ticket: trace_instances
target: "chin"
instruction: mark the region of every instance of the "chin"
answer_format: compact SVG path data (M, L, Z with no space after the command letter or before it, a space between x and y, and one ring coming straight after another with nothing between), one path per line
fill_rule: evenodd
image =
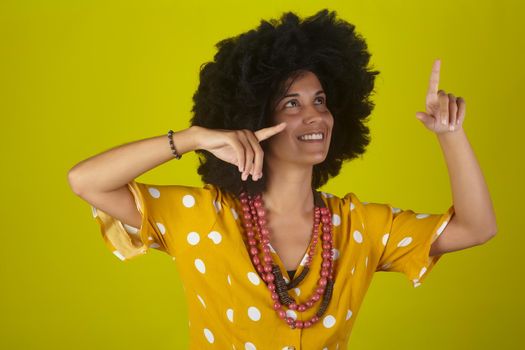
M325 161L326 160L326 156L323 157L319 159L320 160L314 162L313 165L316 165L321 163Z
M325 154L313 155L315 156L307 157L309 158L306 162L311 165L316 165L321 163L325 161L327 156L326 152Z

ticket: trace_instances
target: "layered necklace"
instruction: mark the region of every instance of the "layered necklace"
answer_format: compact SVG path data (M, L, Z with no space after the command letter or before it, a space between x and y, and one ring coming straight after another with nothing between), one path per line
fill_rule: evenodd
M311 243L305 265L301 273L289 282L285 281L280 268L272 259L270 244L270 232L267 226L266 211L261 193L251 196L245 192L241 192L240 199L243 211L242 219L249 246L249 252L253 263L259 275L266 284L273 301L273 307L278 316L292 328L308 328L317 323L327 309L332 296L334 282L332 248L333 247L332 218L330 211L324 204L318 192L314 190L315 207ZM318 235L322 238L322 264L317 285L307 301L299 305L287 291L298 285L306 276L310 270L312 260L315 255ZM321 299L318 311L309 320L303 321L295 319L287 314L283 307L296 311L303 312L312 307ZM258 247L262 247L262 257ZM320 222L323 228L319 231Z

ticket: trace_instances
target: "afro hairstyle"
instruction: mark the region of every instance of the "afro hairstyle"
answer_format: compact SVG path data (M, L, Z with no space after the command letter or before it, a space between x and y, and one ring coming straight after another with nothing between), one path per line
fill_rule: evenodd
M313 166L312 188L317 189L340 172L343 161L353 159L363 154L370 141L370 130L365 124L374 107L370 97L373 90L375 77L379 72L368 67L370 57L365 40L356 32L354 25L336 17L336 12L324 9L313 15L302 20L293 12L284 12L279 20L261 20L259 27L236 36L219 41L216 45L217 51L213 61L202 64L200 68L200 83L193 97L193 103L191 125L214 129L247 129L253 131L274 125L272 118L276 102L287 93L286 82L299 75L301 71L307 70L316 74L327 96L326 104L335 119L328 153L324 161ZM244 182L237 167L216 157L206 150L197 150L200 164L197 170L203 182L215 185L222 190L238 196L244 190L251 194L264 192L266 188L266 178L263 165L263 177L254 182L250 177ZM265 150L266 139L260 145Z

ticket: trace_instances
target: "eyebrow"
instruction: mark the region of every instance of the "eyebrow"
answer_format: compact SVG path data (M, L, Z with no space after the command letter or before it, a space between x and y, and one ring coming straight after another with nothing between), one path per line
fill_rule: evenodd
M288 97L295 97L300 95L297 93L293 93L295 94L289 94L282 97L281 100ZM320 90L316 92L314 96L316 96L325 92L322 90Z

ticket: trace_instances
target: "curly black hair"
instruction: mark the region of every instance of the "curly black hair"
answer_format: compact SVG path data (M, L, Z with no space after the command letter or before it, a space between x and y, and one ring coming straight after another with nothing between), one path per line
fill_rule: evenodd
M302 71L307 70L316 74L327 96L326 104L335 119L327 159L313 167L312 188L317 189L339 173L343 161L353 159L363 154L370 141L370 130L365 124L374 106L370 96L373 90L375 77L379 72L368 67L370 57L365 40L355 31L355 26L341 19L336 18L336 12L324 9L313 15L302 20L293 12L285 12L279 20L262 20L258 27L240 35L222 40L216 44L218 50L213 61L201 65L199 86L194 95L191 124L214 129L248 129L253 131L273 125L272 118L276 102L284 95L291 84L284 86L288 79L293 79ZM263 192L266 187L266 175L254 182L250 177L243 182L237 166L223 161L206 150L197 150L200 161L198 171L203 182L212 184L237 196L243 189L251 193ZM260 142L264 151L266 141Z

